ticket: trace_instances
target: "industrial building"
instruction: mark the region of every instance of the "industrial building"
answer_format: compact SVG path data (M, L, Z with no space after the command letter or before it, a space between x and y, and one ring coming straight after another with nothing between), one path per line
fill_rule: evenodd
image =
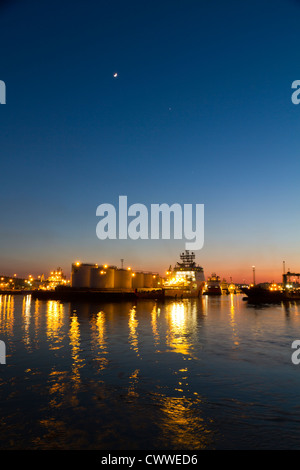
M150 289L162 287L162 280L159 274L147 272L134 272L131 268L121 269L114 266L91 264L77 262L72 264L71 281L71 287L81 289L112 290L129 291L141 289Z

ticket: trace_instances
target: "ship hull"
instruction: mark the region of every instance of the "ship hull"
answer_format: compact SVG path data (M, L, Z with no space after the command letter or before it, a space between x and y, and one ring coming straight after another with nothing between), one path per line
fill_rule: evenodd
M165 288L164 290L164 294L165 298L172 298L176 299L189 298L196 298L201 296L203 292L203 287L205 286L201 286L200 288L191 289L177 288Z
M283 301L296 300L300 300L300 295L281 291L272 291L259 287L254 287L250 288L242 288L242 292L246 294L247 300L251 303L279 303Z
M222 295L222 291L220 287L208 287L206 291L203 293L206 295L213 295L215 296Z

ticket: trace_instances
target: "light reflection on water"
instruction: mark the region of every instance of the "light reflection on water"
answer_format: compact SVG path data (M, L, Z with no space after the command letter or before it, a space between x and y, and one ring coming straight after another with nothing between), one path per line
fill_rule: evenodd
M291 342L300 337L300 317L298 304L294 303L257 308L246 304L239 295L226 296L157 303L151 301L100 304L33 301L30 296L0 296L0 338L7 343L7 366L1 366L0 385L1 409L0 448L87 449L191 449L300 448L298 393L300 382L300 370L291 363Z
M108 340L106 336L105 316L105 312L99 311L96 315L91 317L91 348L92 348L95 360L98 362L98 371L105 369L108 365L108 361L107 356L108 353L107 348L107 342Z

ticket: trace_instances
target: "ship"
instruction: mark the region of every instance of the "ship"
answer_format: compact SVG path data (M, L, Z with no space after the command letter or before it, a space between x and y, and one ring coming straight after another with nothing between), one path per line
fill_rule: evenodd
M283 281L281 286L275 283L267 284L260 284L242 288L242 292L246 294L247 297L243 298L249 301L249 303L279 303L283 301L287 301L300 300L300 286L299 282L292 282L290 278L300 277L300 273L287 272L283 274Z
M188 250L186 250L180 254L180 262L177 262L173 269L170 267L166 274L168 274L164 282L163 290L165 298L181 298L198 297L202 295L205 284L204 268L197 264L195 260L195 253Z
M212 273L211 277L208 278L207 281L203 294L208 295L222 295L221 281L220 277L215 274L217 273Z
M277 303L283 301L287 296L285 292L281 289L271 290L271 288L264 285L257 285L253 286L247 287L242 287L242 292L248 296L243 299L249 301L249 303Z
M228 293L231 294L235 294L237 293L237 289L235 284L232 282L231 282L228 287Z
M233 281L232 282L232 277L230 277L230 282L228 286L228 293L231 294L237 294L237 287Z
M221 283L221 288L222 294L229 294L229 286L225 278L224 277Z

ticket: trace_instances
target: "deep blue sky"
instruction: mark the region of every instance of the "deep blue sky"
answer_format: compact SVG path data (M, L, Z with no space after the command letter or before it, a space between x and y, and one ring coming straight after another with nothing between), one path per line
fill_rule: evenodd
M46 273L60 265L69 273L72 261L120 263L120 257L135 268L163 271L176 262L185 242L150 241L99 241L96 236L96 208L101 202L116 203L119 195L127 195L130 203L205 203L205 246L196 256L208 276L213 271L228 278L251 281L253 263L259 280L280 280L282 260L292 269L300 271L299 171L300 167L300 107L291 103L291 82L300 78L300 3L295 0L212 1L76 1L62 0L22 2L15 0L0 6L1 78L7 85L7 104L0 106L1 143L0 272L24 275Z

